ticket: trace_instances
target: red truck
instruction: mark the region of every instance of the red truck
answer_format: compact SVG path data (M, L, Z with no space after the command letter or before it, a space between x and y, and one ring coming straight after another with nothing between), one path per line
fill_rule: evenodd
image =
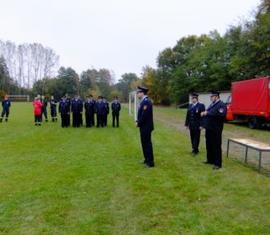
M248 121L249 128L260 128L264 124L270 123L270 77L258 77L260 78L253 79L234 82L232 83L231 92L231 96L227 105L227 121L238 120Z

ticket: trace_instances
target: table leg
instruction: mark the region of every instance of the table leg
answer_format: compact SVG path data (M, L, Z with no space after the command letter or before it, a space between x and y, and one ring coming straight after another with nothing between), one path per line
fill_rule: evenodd
M263 152L259 151L259 164L258 169L260 172L261 167L262 153Z
M227 157L228 159L229 151L229 146L230 140L228 138L227 143Z
M247 163L248 151L248 146L246 146L245 153L245 163Z

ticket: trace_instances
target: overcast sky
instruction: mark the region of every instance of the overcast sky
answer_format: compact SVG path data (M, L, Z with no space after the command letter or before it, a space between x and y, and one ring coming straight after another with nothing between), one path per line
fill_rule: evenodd
M31 42L39 42L54 49L60 57L60 64L64 66L71 66L79 73L88 68L107 68L114 71L117 79L124 73L129 72L140 74L143 66L148 65L155 67L158 53L165 48L174 46L177 40L184 36L194 34L199 35L216 29L223 34L230 25L235 25L243 18L247 19L251 17L251 13L258 5L261 0L0 0L1 11L0 16L0 40L10 40L16 43Z

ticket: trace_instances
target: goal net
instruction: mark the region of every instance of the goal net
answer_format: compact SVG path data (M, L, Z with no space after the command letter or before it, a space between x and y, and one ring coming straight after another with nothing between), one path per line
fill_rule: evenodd
M132 116L133 116L135 121L137 120L137 114L138 106L139 102L137 98L136 91L132 91L134 92L130 92L129 95L129 115Z

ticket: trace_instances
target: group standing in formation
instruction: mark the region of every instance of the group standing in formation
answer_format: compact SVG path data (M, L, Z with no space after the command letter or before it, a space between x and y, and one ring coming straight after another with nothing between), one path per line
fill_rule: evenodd
M195 155L199 153L199 149L200 135L201 129L205 129L206 149L207 154L205 164L211 164L215 170L222 168L222 133L225 119L227 111L227 107L220 99L220 95L218 91L213 91L210 96L211 102L210 106L205 110L205 105L198 101L198 94L194 93L192 95L192 102L189 106L187 112L185 126L189 129L190 133L191 142L192 148L192 154Z
M199 102L198 94L192 93L192 101L188 108L185 122L185 126L189 129L192 149L192 153L195 157L199 152L199 147L201 130L205 128L206 150L206 160L204 163L213 165L213 169L220 169L222 166L222 133L227 110L226 105L221 101L219 92L215 91L210 95L211 103L206 110L205 105ZM38 95L33 102L35 126L40 126L44 117L45 121L48 122L48 115L47 111L48 103L50 106L50 112L52 123L57 121L57 110L61 116L61 125L63 128L71 126L71 116L72 118L72 126L77 128L83 126L83 111L86 127L88 128L96 126L98 128L106 127L110 110L109 102L103 97L99 95L96 101L91 94L83 101L79 96L75 96L72 100L68 96L64 96L59 103L58 110L57 109L57 102L52 95L49 101L46 97ZM151 100L147 96L148 90L147 88L139 86L137 90L137 95L140 100L136 124L140 131L140 137L144 158L143 164L147 167L155 167L151 135L154 129L153 114L153 109ZM119 127L119 118L121 107L118 97L116 95L111 103L112 123L112 127ZM2 110L0 122L8 120L11 104L7 94L2 101Z
M110 113L110 106L108 101L104 97L100 96L95 100L92 95L89 95L84 102L79 96L75 96L72 100L67 96L62 97L59 103L58 110L61 117L61 125L63 128L71 126L71 118L72 120L72 126L77 128L83 126L83 111L85 115L85 124L87 128L93 127L96 125L97 128L107 126L109 111ZM50 111L52 122L57 122L57 102L52 95L49 103L46 97L38 95L35 99L33 103L35 120L35 125L40 126L42 122L42 117L44 116L46 122L48 121L47 110L48 102L50 105ZM112 115L112 127L119 127L119 118L121 107L121 105L117 96L115 96L113 101L111 105Z

